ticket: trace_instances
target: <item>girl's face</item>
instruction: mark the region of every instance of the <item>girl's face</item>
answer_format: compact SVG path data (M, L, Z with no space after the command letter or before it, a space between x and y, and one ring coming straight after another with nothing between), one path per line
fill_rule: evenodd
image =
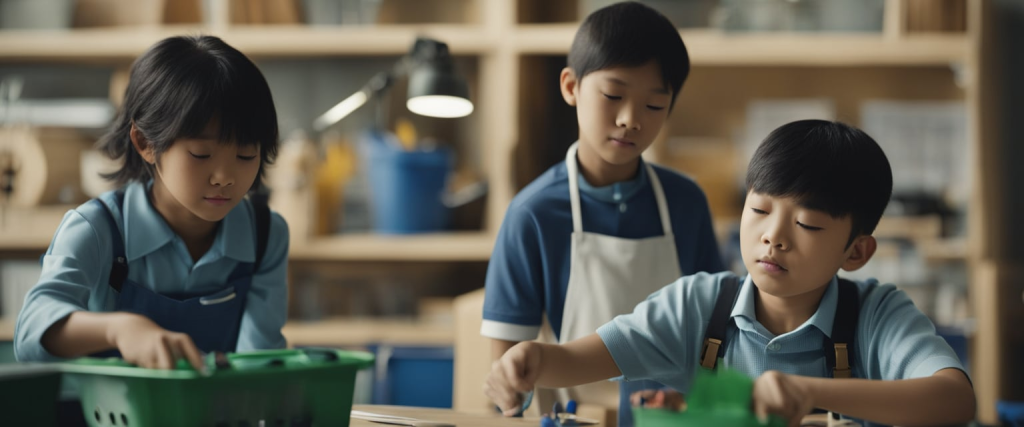
M220 221L240 202L252 186L258 174L261 160L259 146L255 144L245 146L235 143L217 141L217 121L211 121L201 135L195 138L177 139L155 162L153 198L174 199L154 201L155 205L174 206L175 213L168 215L173 217L190 216L211 222ZM149 157L143 152L143 157L150 161Z

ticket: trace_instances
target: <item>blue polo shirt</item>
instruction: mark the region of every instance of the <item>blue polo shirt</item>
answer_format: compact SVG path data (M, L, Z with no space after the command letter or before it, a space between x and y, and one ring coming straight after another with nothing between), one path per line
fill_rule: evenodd
M144 183L133 183L126 187L123 209L119 209L113 192L104 193L101 198L111 210L125 241L125 252L129 267L128 279L161 294L205 294L221 290L228 282L228 277L239 263L255 262L255 234L247 202L239 203L220 223L212 246L197 262L193 261L183 241L150 204ZM107 220L90 221L76 209L65 214L42 261L42 273L38 283L31 289L18 316L15 332L15 351L18 361L60 361L41 346L41 336L52 325L75 311L109 312L114 310L118 294L107 284L113 256L112 234ZM238 351L279 348L287 346L281 330L287 318L287 257L289 240L287 225L279 214L272 213L268 244L260 269L253 278L241 324L237 346Z
M702 273L684 277L653 294L630 314L618 316L597 331L627 381L654 379L684 393L689 390L693 376L699 368L699 358L704 336L723 278L733 274L726 272L717 274ZM853 377L876 380L894 380L927 377L942 369L951 368L965 371L954 351L936 332L933 323L916 308L909 297L892 285L881 285L874 279L857 283L861 301L861 308L857 324L852 371ZM790 374L815 377L830 377L823 350L824 337L830 337L838 298L837 278L831 280L814 315L794 331L776 336L757 321L755 312L756 287L747 275L730 316L732 321L726 332L724 366L738 370L753 378L770 369Z
M571 237L573 229L567 169L564 162L559 162L527 186L512 200L500 229L487 271L482 333L486 337L511 341L533 340L538 335L545 314L557 338L560 333L564 304L570 272ZM633 239L639 239L663 235L656 199L645 168L642 162L634 179L602 187L591 186L580 174L579 179L583 229L588 232ZM704 271L715 272L724 270L714 233L705 194L691 179L668 169L652 164L664 190L675 238L679 266L683 275Z

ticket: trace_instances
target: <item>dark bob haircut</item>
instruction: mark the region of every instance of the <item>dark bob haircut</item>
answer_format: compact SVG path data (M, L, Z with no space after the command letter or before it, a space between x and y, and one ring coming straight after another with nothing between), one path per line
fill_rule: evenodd
M130 133L133 123L152 146L157 158L178 139L198 137L211 120L216 119L219 125L218 140L224 143L236 143L247 146L258 145L260 149L260 171L251 189L260 188L266 166L273 162L278 150L278 131L276 111L268 84L255 64L239 51L214 36L181 36L164 39L150 48L133 63L123 104L109 132L100 139L99 146L112 159L124 159L121 169L103 177L122 185L132 181L146 182L154 176L151 168L131 145Z
M614 4L595 11L586 17L577 32L569 52L567 64L580 81L591 72L618 66L633 67L655 60L660 66L665 87L671 89L672 107L690 70L690 64L687 50L676 28L663 14L643 4L631 1Z
M865 132L843 123L818 120L802 120L783 125L769 134L756 150L750 162L746 179L747 190L775 197L793 197L804 207L825 212L835 218L852 216L852 230L847 246L859 235L869 235L873 233L891 197L893 181L891 167L881 147Z

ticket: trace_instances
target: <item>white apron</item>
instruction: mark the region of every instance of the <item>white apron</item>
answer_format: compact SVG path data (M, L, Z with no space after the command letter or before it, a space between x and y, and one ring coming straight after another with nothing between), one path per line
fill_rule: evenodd
M617 315L629 313L652 293L677 280L681 275L675 242L664 192L654 168L645 163L646 171L655 196L664 235L640 239L629 239L592 233L583 231L578 179L577 142L570 147L566 156L573 224L570 273L559 339L562 344L596 332L598 327L610 321ZM580 403L601 405L611 408L619 408L619 382L604 381L559 391L559 400L566 401L571 398ZM549 412L553 397L538 390L539 412Z

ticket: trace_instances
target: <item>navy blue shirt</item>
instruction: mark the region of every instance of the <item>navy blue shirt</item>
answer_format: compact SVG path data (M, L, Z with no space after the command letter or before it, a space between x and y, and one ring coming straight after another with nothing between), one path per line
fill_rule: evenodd
M570 269L571 236L573 229L566 164L560 161L527 186L512 200L500 229L487 271L482 333L486 337L511 341L531 340L537 338L545 313L557 338L560 332ZM597 188L588 184L583 176L579 176L583 231L624 238L637 239L664 235L659 217L655 194L647 176L646 168L641 163L636 177L631 180ZM664 190L674 234L680 270L684 276L700 272L718 272L724 269L714 234L706 198L702 190L691 179L671 170L653 165Z

